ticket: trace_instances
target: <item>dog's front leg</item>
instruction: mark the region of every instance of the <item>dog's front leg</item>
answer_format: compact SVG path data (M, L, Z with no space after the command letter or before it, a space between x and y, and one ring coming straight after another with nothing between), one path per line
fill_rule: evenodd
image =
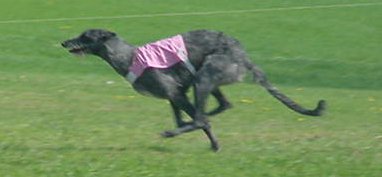
M185 122L182 117L181 109L179 108L177 104L170 100L170 103L174 114L175 122L177 126L177 128L183 127L183 126L192 124L192 122ZM194 112L193 110L192 112Z
M189 101L187 96L183 93L179 91L175 92L172 93L169 100L173 109L175 120L178 128L174 130L171 130L163 132L162 135L164 137L173 137L183 133L189 132L198 129L198 127L195 127L193 122L185 122L182 120L181 111L185 111L188 115L194 119L195 115L195 109L191 102Z
M169 138L174 137L183 133L185 133L196 130L197 129L199 129L199 127L196 127L196 126L192 124L187 124L189 125L185 125L174 130L172 130L164 131L161 135L164 137Z
M174 94L170 99L171 104L174 110L175 117L178 127L177 129L163 132L162 135L164 137L174 137L183 133L190 132L199 129L203 129L209 139L211 143L211 147L214 151L218 151L219 147L218 142L216 138L213 134L210 126L205 117L204 112L205 102L210 91L205 91L202 93L194 93L198 94L196 102L199 107L195 108L190 102L185 94L180 93L178 94ZM189 123L185 123L181 118L180 111L181 110L185 111L194 121ZM200 101L199 96L202 95L201 99ZM205 98L202 96L206 94ZM193 90L197 90L196 88Z

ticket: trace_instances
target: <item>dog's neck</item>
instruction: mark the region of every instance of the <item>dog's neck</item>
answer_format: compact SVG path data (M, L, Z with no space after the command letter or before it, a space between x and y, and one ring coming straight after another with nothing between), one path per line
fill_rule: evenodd
M105 49L107 51L102 51L96 54L102 58L112 66L118 73L124 77L128 74L130 65L131 65L134 54L136 47L133 46L125 42L120 38L116 37L109 40L104 43Z

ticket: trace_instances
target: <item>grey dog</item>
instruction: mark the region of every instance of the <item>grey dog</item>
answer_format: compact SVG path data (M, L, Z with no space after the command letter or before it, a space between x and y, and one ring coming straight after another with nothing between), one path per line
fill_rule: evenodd
M220 90L220 86L234 83L242 80L245 75L248 71L253 74L254 81L258 83L262 86L273 96L289 108L301 114L312 116L318 116L322 115L326 105L324 100L320 100L316 108L312 110L305 109L290 99L279 91L268 82L264 72L251 62L239 41L221 32L208 30L196 30L181 34L188 52L188 58L195 69L197 73L192 73L185 65L185 63L181 62L165 69L160 69L152 68L146 69L143 73L132 85L135 90L142 94L148 94L159 98L166 99L171 103L177 126L175 130L166 131L162 133L162 137L173 137L177 135L199 129L202 129L208 137L211 143L211 148L215 151L219 150L219 144L211 129L207 116L215 115L224 111L232 106ZM91 29L84 32L78 37L68 40L62 43L63 47L67 48L71 53L78 54L92 54L100 57L110 64L122 77L126 77L135 54L135 46L127 43L113 32L100 29ZM205 112L207 99L210 94L214 96L218 102L218 106L210 112ZM186 94L191 86L194 92L194 104L192 104ZM182 110L192 118L192 122L187 122L182 119Z

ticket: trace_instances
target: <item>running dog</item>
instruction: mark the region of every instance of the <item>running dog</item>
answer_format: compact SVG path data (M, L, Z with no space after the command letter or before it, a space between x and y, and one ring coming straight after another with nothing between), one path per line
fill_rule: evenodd
M97 29L91 29L85 31L77 37L63 42L62 46L71 53L80 55L89 54L95 55L106 61L120 75L130 81L134 89L139 93L169 100L176 120L177 129L162 132L162 137L173 137L183 133L201 129L205 132L211 143L212 150L218 151L220 147L216 138L206 117L221 113L232 106L220 90L221 86L241 81L248 71L253 75L254 81L260 84L274 97L289 108L304 115L313 116L321 116L325 110L326 104L324 100L319 101L316 108L312 110L305 109L279 91L269 83L263 71L250 60L239 41L221 32L208 30L197 30L188 32L166 39L139 47L127 43L115 33L107 30ZM207 99L210 94L216 98L219 106L210 112L206 112L206 105ZM194 92L194 104L192 104L186 94L191 86ZM182 119L182 110L192 118L192 122L187 122Z

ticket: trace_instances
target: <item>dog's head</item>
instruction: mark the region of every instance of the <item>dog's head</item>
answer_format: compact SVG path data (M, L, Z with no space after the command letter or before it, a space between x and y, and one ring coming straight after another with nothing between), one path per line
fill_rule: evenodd
M96 54L105 47L104 44L107 41L117 36L116 35L116 34L112 32L106 30L98 29L91 29L84 32L79 36L75 38L64 41L62 44L63 47L69 50L69 52L75 54L79 55L90 54Z

